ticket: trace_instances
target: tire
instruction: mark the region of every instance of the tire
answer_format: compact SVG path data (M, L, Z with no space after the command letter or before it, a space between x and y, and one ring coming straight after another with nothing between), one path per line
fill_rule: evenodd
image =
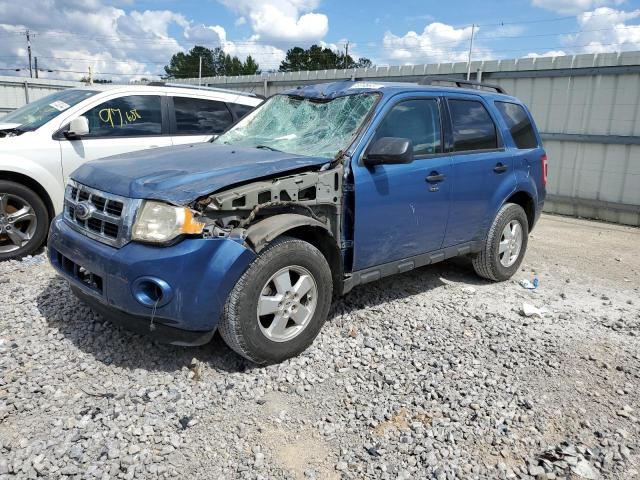
M506 203L498 212L490 228L482 251L472 257L472 262L475 272L481 277L495 281L504 281L512 277L518 269L526 252L529 229L527 217L523 209L518 204ZM513 248L513 244L509 242L512 237L504 237L505 228L509 225L509 230L513 232L512 226L517 223L520 227L521 235L520 248L516 252ZM507 250L501 253L501 241L505 244ZM509 255L509 259L505 260L505 255Z
M249 267L233 288L226 302L218 328L223 339L231 349L252 362L261 365L277 363L301 353L311 344L319 332L327 317L331 303L333 286L331 270L326 259L319 250L307 242L284 236L273 241ZM296 292L303 292L309 286L308 293L296 296ZM286 286L286 278L290 279L291 291ZM275 313L259 314L279 308ZM258 310L259 303L262 310Z
M46 207L43 201L34 191L19 183L8 181L0 181L0 260L17 259L32 254L45 243L50 222L50 218ZM17 220L10 214L19 212L26 209L24 214Z

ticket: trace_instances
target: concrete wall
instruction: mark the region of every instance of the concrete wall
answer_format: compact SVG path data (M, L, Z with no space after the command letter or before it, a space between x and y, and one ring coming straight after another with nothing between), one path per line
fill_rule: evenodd
M557 213L594 218L631 225L640 226L640 51L563 57L472 62L472 72L487 82L497 83L529 105L541 132L549 155L549 180L546 210ZM300 85L347 79L402 81L416 82L428 74L462 78L466 75L467 63L442 63L438 64L269 74L233 77L206 77L201 80L204 85L263 94L269 96ZM28 80L31 100L57 89L77 85L78 83L0 77L0 112L25 104L24 80ZM186 79L179 82L197 85L199 79Z
M0 76L0 119L9 112L30 102L60 90L76 86L83 86L84 84L80 82L52 80L5 76Z

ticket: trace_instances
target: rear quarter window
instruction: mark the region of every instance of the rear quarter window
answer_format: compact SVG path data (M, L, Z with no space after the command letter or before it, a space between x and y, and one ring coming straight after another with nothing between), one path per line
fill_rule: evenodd
M517 104L506 102L494 102L497 108L507 125L514 141L518 149L532 149L538 147L538 143L532 123L523 106Z

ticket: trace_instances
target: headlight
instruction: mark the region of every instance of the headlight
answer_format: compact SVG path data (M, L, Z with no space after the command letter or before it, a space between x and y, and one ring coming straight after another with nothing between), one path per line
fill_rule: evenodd
M195 220L193 213L190 209L182 207L177 207L164 203L153 201L145 201L138 215L133 228L132 235L132 239L138 241L154 243L167 243L179 236L185 234L198 234L202 233L205 225Z

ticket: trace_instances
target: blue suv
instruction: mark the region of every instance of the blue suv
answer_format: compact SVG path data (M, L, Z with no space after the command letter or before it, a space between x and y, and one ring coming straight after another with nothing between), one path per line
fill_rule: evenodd
M431 78L419 84L347 81L297 88L272 97L212 142L125 154L85 164L73 173L65 194L64 213L55 219L50 230L48 251L51 263L69 282L74 293L96 311L115 323L175 345L206 344L218 329L230 348L257 364L273 363L298 354L310 345L327 317L332 297L349 292L355 286L460 255L470 255L477 274L493 281L507 280L517 271L525 253L528 235L539 218L546 192L547 158L529 111L519 100L504 93L499 87L450 79L452 86L436 86Z

